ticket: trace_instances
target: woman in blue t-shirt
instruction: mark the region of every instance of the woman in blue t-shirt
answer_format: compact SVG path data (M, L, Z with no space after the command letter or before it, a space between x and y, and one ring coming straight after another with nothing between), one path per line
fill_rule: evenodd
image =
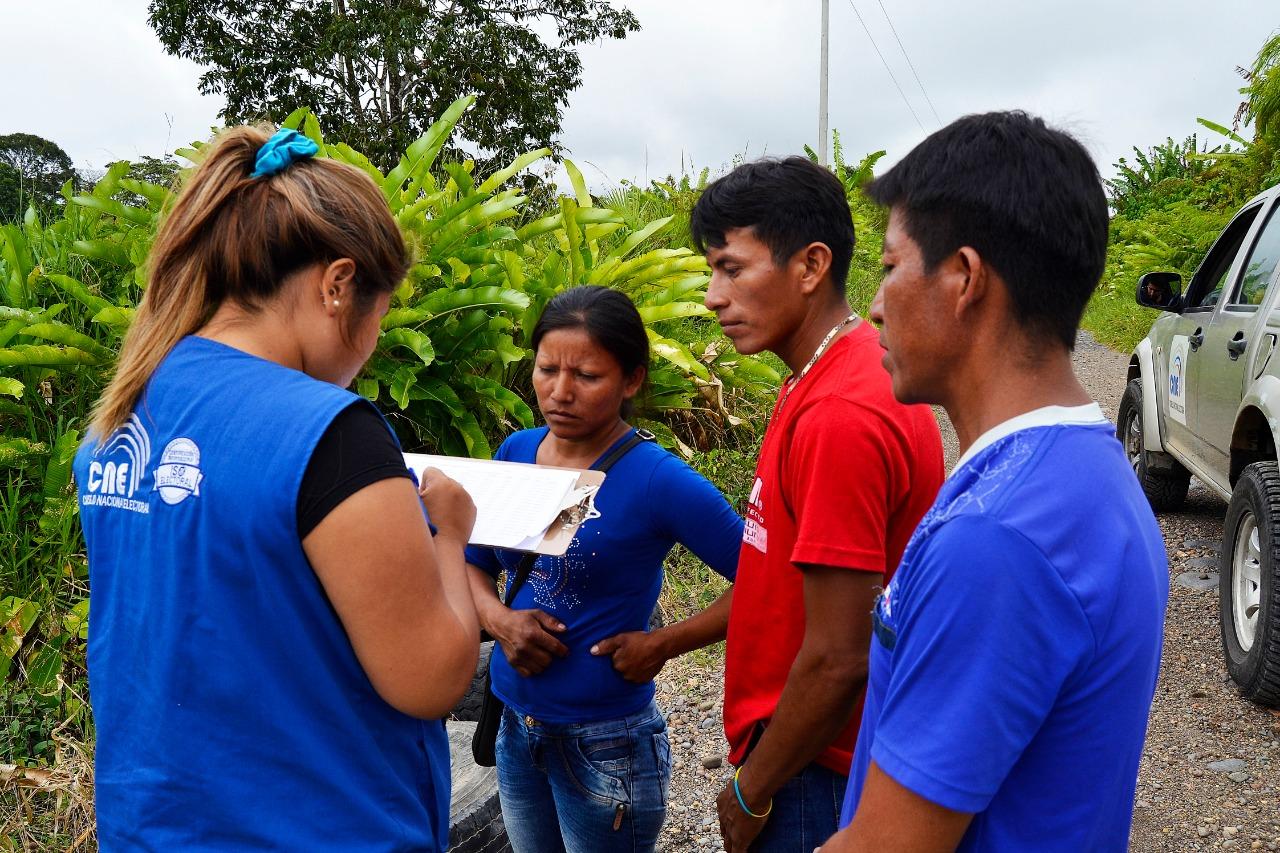
M692 618L648 633L645 628L662 586L664 558L679 542L727 579L735 577L743 523L713 484L653 442L639 442L614 463L593 503L601 515L582 524L564 557L541 556L509 609L497 595L494 579L505 568L510 583L523 555L474 547L466 549L479 622L499 643L490 667L494 693L506 703L496 746L500 796L505 824L515 852L654 850L664 816L671 759L664 720L655 704L653 680L668 659L724 638L732 590ZM603 287L577 287L559 294L547 306L531 337L535 356L533 385L546 427L513 433L499 448L496 459L588 469L623 445L635 431L626 421L631 401L645 382L649 360L648 338L638 311L625 294Z
M428 471L421 500L389 428L370 404L346 390L376 345L381 317L410 260L381 190L362 171L316 155L316 144L294 132L231 128L209 147L162 224L148 260L149 283L75 466L94 601L87 665L97 731L96 794L98 839L102 850L224 851L249 849L443 851L448 843L449 755L441 721L465 689L476 661L476 621L462 552L475 519L471 501L456 483ZM433 540L423 513L424 501L438 532Z

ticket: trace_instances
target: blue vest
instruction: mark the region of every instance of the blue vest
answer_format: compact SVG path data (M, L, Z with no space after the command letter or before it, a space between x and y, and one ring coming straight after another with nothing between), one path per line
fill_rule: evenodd
M296 498L310 456L332 419L359 397L301 373L203 338L183 339L157 368L129 422L100 446L90 436L74 461L93 592L87 664L97 729L95 796L101 850L207 850L260 849L396 851L445 849L450 790L448 742L441 722L416 720L393 709L375 692L300 545L296 523Z

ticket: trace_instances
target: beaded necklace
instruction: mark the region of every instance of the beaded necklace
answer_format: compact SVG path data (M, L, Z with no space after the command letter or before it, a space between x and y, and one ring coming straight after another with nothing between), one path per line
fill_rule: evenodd
M806 365L796 374L787 380L782 397L775 412L775 416L780 413L795 386L800 382L825 352L840 331L858 319L857 314L851 314L834 326L823 339Z

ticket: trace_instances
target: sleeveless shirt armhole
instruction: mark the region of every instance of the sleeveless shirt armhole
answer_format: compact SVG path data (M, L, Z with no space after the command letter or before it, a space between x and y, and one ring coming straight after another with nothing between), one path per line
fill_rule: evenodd
M369 405L359 401L347 407L334 418L313 451L300 486L296 512L299 540L304 539L335 508L347 498L369 485L382 480L399 477L411 478L404 459L385 423Z

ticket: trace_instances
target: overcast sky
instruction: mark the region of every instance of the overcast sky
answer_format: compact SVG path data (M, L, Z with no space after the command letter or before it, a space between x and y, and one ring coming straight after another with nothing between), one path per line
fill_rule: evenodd
M1076 133L1093 152L1104 175L1135 145L1144 147L1199 131L1202 139L1214 136L1194 123L1198 115L1229 124L1240 98L1236 65L1249 65L1268 34L1280 27L1280 2L1268 0L831 0L830 126L841 132L849 160L883 148L896 160L928 132L964 113L1014 107L1030 110ZM640 18L642 30L621 42L606 42L583 49L583 86L571 94L562 139L594 188L681 172L682 163L719 171L735 157L799 152L806 143L816 147L820 0L623 0ZM30 132L57 141L81 167L99 168L115 159L161 154L208 134L221 100L197 93L198 66L166 55L146 22L146 0L0 0L0 31L6 34L0 69L6 92L0 112L0 133ZM907 107L854 13L857 8L911 106ZM886 19L886 10L939 117L926 101Z

